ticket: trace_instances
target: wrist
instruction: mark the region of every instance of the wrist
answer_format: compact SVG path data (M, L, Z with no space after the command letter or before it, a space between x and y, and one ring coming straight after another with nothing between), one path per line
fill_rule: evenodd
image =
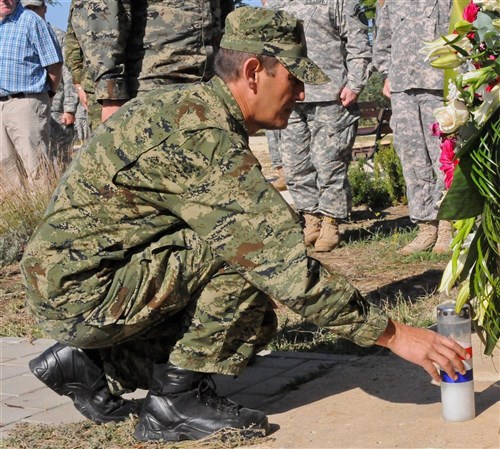
M385 330L379 337L376 342L377 345L389 348L392 344L396 335L397 329L396 323L391 319L389 318L387 326Z

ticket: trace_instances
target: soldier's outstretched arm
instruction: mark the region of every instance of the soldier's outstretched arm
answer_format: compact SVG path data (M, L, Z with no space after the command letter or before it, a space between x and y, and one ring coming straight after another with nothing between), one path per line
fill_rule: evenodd
M465 374L465 369L462 359L467 359L470 357L462 346L451 339L428 329L419 328L406 325L389 319L386 330L379 337L375 343L381 346L386 347L399 356L406 360L421 366L431 375L434 380L440 381L440 376L435 364L439 365L451 378L456 379L456 371Z

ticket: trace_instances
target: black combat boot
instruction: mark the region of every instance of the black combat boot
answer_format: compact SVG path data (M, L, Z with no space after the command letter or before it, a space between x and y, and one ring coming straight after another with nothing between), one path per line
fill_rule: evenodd
M137 401L124 400L120 397L112 395L107 384L104 372L83 350L57 343L45 351L39 356L29 362L29 368L36 377L58 394L68 396L73 400L75 408L87 418L97 423L116 422L125 420L132 414L139 414L141 404Z
M270 429L266 415L262 412L242 407L226 398L218 396L215 390L215 385L210 375L186 370L168 363L155 366L150 390L145 400L140 416L138 425L134 434L137 439L143 441L154 440L175 441L200 439L222 429L238 429L241 436L246 438L265 436Z

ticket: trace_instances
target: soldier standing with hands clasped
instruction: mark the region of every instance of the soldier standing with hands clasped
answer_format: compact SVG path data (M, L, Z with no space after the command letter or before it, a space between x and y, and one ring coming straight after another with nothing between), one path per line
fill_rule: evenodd
M294 15L303 21L309 54L330 78L331 82L318 86L306 86L304 101L297 103L290 117L288 127L281 132L280 149L287 186L297 208L305 220L304 236L306 244L313 244L315 251L324 252L334 249L340 244L339 222L347 218L351 210L351 190L347 175L349 165L352 158L352 148L355 140L359 113L356 101L367 80L367 69L372 57L368 36L367 20L357 0L298 0L284 1L278 0L271 3L273 9L282 9Z
M121 0L72 0L69 16L66 61L74 75L74 82L88 94L88 106L93 130L103 121L110 117L126 101L152 89L167 84L192 82L209 79L213 73L213 56L222 35L222 20L233 7L232 0L185 0L181 2L162 0L158 1L136 0L132 2Z
M418 236L400 251L403 256L430 249L437 253L447 252L452 238L450 222L437 220L438 204L442 197L444 188L444 178L439 168L440 147L439 139L432 135L431 126L435 121L433 110L443 105L443 71L433 68L418 51L423 45L423 40L432 41L443 35L447 35L452 0L388 0L378 9L377 20L377 32L374 45L374 67L386 77L382 93L391 99L392 114L391 119L394 147L401 161L406 187L410 219L418 224Z

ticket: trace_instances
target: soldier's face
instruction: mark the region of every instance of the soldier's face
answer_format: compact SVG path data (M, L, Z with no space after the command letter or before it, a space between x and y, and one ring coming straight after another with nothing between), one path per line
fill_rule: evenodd
M18 3L18 0L0 0L0 20L1 20L10 14L14 11Z
M287 126L289 117L297 101L304 101L304 83L293 76L282 64L278 64L273 77L263 71L262 76L264 77L260 85L261 106L259 109L259 120L263 128L268 129L282 129Z

